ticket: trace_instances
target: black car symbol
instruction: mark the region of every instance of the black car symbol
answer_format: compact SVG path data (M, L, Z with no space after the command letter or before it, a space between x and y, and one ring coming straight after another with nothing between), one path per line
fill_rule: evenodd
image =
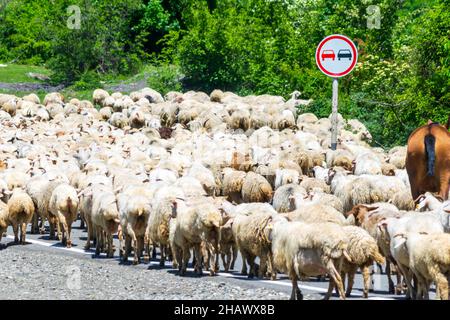
M350 50L346 49L342 49L338 51L338 56L337 54L338 60L341 60L341 58L348 58L350 60L352 59L352 55Z

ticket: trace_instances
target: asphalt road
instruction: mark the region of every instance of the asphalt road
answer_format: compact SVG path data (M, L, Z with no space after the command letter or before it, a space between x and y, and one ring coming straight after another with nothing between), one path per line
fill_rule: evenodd
M114 258L109 258L103 253L98 257L94 257L94 250L85 251L83 248L85 243L87 233L79 228L80 222L76 221L73 226L72 233L72 238L73 244L72 248L65 248L57 241L48 239L48 234L40 235L27 234L27 245L21 247L23 252L29 251L38 252L49 254L66 255L80 260L93 259L100 261L106 265L116 264L120 264L118 249L120 244L116 236L114 242L116 249ZM233 271L229 273L221 272L215 277L208 276L206 271L204 276L215 282L228 284L250 289L269 289L279 293L280 297L284 298L291 294L291 284L286 275L279 274L277 280L249 279L239 273L243 264L239 253L237 262ZM386 274L375 273L373 276L373 292L369 292L369 300L403 300L405 295L394 295L388 294L388 284ZM324 280L310 279L310 281L303 281L299 283L300 288L306 299L323 299L328 287L328 281ZM172 263L167 261L165 267L159 267L159 255L156 260L152 260L148 263L144 263L134 266L130 264L127 268L140 269L144 272L164 271L172 275L175 282L180 278L177 274L176 270L172 269ZM362 299L362 276L358 273L355 277L355 282L350 300L358 299ZM0 251L0 260L5 250L11 250L15 247L12 244L14 238L12 228L8 228L7 238L2 240L1 244L8 246ZM187 277L195 277L192 268L188 270ZM433 291L430 295L430 299L434 298ZM339 299L335 294L331 299ZM223 270L222 262L221 264L221 270Z

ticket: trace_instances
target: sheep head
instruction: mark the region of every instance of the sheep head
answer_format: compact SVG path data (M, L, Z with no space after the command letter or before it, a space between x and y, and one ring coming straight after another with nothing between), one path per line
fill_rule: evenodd
M347 219L351 216L355 217L354 218L354 222L356 226L361 226L361 225L365 219L366 215L370 212L375 210L379 208L375 206L357 205L356 205L348 212L344 214Z

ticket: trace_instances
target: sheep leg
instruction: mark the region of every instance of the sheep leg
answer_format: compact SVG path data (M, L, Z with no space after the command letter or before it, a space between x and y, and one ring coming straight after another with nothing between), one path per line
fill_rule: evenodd
M50 240L54 240L56 239L55 234L55 225L54 220L49 218L48 221L49 221L49 225L50 229L49 238Z
M157 254L156 249L156 248L155 244L152 244L152 259L156 259Z
M232 245L232 253L233 251L232 257L233 257L231 262L230 269L233 270L234 270L235 263L237 258L238 250L236 246L234 245Z
M389 294L395 294L394 283L391 277L391 269L390 262L388 261L386 261L386 267L385 269L388 280L389 290Z
M80 212L80 229L85 229L85 223L84 214L83 216Z
M21 223L20 237L20 241L22 245L25 245L26 244L25 240L26 234L26 230L27 224L28 223L25 222Z
M100 227L96 226L95 228L96 232L95 231L97 241L96 242L96 247L95 254L96 256L100 255L101 251L101 235L102 231Z
M370 274L369 265L368 267L367 265L363 267L361 271L362 271L363 279L364 283L363 296L364 298L368 298L368 294L370 285L371 278L370 280Z
M124 250L122 256L122 260L123 262L127 262L131 251L131 241L132 241L131 237L127 234L125 234L124 246Z
M130 238L132 243L133 251L134 249L134 254L133 265L135 265L139 263L139 251L137 247L138 247L137 240L135 233L130 224L128 224L127 227L126 232ZM127 248L130 249L130 247Z
M33 215L32 225L31 230L31 234L35 234L39 233L39 230L38 221L39 216L36 210L35 213Z
M221 252L221 256L222 262L224 266L224 271L227 272L229 271L229 262L231 262L231 253L224 254L226 253ZM227 257L228 261L226 259Z
M108 233L105 234L105 240L106 238L108 252L107 253L107 258L112 258L114 257L114 253L113 238L112 234L108 232Z
M62 213L58 211L58 218L59 222L58 226L59 226L58 232L58 236L61 241L62 239L62 243L68 247L70 247L69 243L68 242L68 227L67 222L65 217ZM62 235L61 232L61 225L62 227Z
M292 291L291 295L290 300L303 300L303 296L300 289L299 290L298 283L297 285L298 280L296 276L293 276L292 279Z
M45 226L46 216L45 218L42 214L40 217L41 218L41 222L39 228L39 232L40 234L44 234L45 232ZM49 224L50 226L50 222L49 220Z
M339 273L336 269L332 260L330 260L327 264L327 268L329 272L331 278L330 281L334 281L338 289L340 298L343 300L345 299L345 294L343 286L342 279ZM327 292L327 294L324 299L327 300L331 297L330 296Z
M139 236L138 238L137 236L137 255L138 263L140 263L143 249L144 245L144 241L143 236ZM136 256L136 253L135 254Z
M398 268L402 275L405 280L407 287L406 299L409 300L413 298L416 294L415 295L415 291L412 285L412 276L410 271L407 267L400 264L398 264Z
M214 256L213 254L214 260L214 273L220 272L219 271L220 267L219 266L219 258L218 243L216 242L214 246Z
M417 300L421 300L423 299L423 295L424 289L426 285L426 281L421 275L416 273L417 282L416 289L416 294L415 299Z
M72 247L71 232L72 227L71 222L67 225L68 230L67 228L67 246L68 248Z
M190 256L190 252L189 248L184 247L183 249L182 247L182 257L179 261L181 268L180 275L183 276L185 275L187 268L188 263L191 255Z
M273 256L271 252L268 255L268 268L271 276L271 280L276 280L277 274L274 263L273 258Z
M241 249L242 264L242 268L241 273L243 275L247 275L247 270L246 257L242 251Z
M250 270L248 276L249 279L253 279L256 273L255 270L256 269L255 262L254 262L256 257L250 254L248 255L247 256L247 262L249 265L250 266Z
M447 279L445 275L438 271L439 272L435 272L435 277L434 275L436 286L436 299L444 300L448 300L448 283Z
M89 250L91 246L91 242L93 231L92 221L91 223L88 219L86 222L87 226L87 240L84 248L85 250Z
M160 244L160 264L159 262L160 267L164 267L166 258L165 255L165 244L164 246L161 242Z
M14 243L17 244L19 243L19 238L18 234L19 232L19 225L16 223L13 224L14 239Z
M267 269L267 257L264 253L260 258L260 267L257 273L258 278L262 279L265 277ZM256 274L256 269L255 272Z
M352 267L352 270L346 274L348 275L347 286L345 294L346 297L350 297L351 295L352 290L354 283L354 278L356 271L355 269L354 271ZM343 283L345 280L345 278L342 278ZM364 297L364 294L363 295Z
M199 275L203 274L202 273L202 259L203 259L201 250L200 243L199 244L195 244L193 249L195 259L196 259L194 267L194 271Z

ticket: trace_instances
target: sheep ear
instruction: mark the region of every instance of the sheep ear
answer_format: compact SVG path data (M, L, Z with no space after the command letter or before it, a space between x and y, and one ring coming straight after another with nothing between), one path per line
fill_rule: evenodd
M399 235L403 238L395 245L395 249L399 248L401 246L406 243L406 239L407 240L405 236L403 235Z
M425 197L425 195L423 194L420 195L413 201L417 204L422 201Z

